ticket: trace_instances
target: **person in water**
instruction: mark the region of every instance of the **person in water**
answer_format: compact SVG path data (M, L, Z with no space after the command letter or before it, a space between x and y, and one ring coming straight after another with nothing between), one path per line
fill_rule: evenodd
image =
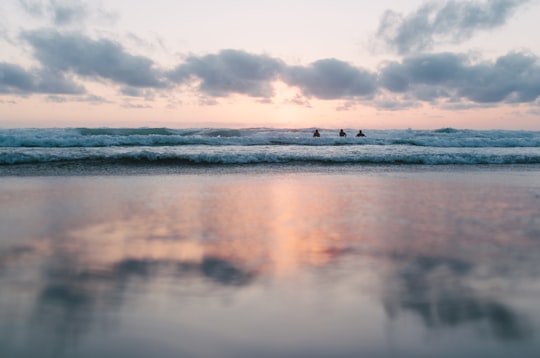
M320 133L319 133L318 129L316 129L313 134L313 137L320 137Z
M340 129L339 136L341 137L345 137L347 135L346 132L343 131L343 129Z
M359 130L356 136L357 137L363 137L366 135L361 131L363 130Z

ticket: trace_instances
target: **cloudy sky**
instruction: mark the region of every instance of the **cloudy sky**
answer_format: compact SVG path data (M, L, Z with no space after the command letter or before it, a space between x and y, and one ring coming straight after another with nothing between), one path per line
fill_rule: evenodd
M447 1L349 0L205 0L189 1L167 0L140 1L116 0L1 0L0 5L0 127L100 126L239 127L267 126L271 127L436 128L446 127L469 128L540 129L540 0L451 0Z

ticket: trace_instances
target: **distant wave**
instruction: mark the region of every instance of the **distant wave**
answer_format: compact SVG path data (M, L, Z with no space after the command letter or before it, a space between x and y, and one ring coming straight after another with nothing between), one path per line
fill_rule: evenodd
M74 131L79 132L83 136L131 136L138 135L136 136L153 135L174 135L174 132L172 130L165 128L75 128Z
M540 148L445 148L392 145L385 146L375 145L353 146L327 146L309 147L300 145L278 146L273 145L257 146L197 146L159 147L99 147L87 148L83 147L73 148L0 148L0 165L47 163L91 163L146 164L174 164L199 165L203 164L224 165L285 163L298 164L422 164L438 165L461 164L540 164Z
M434 132L439 133L455 133L459 132L459 130L452 128L446 127L448 128L442 128L435 130L434 131Z
M320 129L321 138L312 138L312 129L273 129L263 128L241 129L223 129L217 128L195 129L145 128L52 128L50 129L0 129L0 147L19 148L29 147L40 148L97 147L180 146L202 145L213 146L283 146L290 145L313 146L332 146L393 145L449 148L454 147L470 148L509 147L540 147L540 131L506 131L500 130L480 131L445 128L430 131L422 130L366 130L367 137L356 138L354 129L348 129L349 137L339 138L335 129Z

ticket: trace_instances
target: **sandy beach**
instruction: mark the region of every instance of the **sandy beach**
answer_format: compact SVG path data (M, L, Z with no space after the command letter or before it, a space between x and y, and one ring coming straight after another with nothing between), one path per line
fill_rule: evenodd
M0 185L0 357L400 357L534 357L540 353L540 310L537 299L540 293L540 167L518 165L501 167L357 166L257 167L214 170L207 168L178 171L162 168L154 172L100 172L54 175L54 171L2 173Z

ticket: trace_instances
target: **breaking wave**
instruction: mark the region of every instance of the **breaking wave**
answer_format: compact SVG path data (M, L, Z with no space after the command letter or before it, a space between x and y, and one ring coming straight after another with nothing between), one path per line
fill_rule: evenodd
M301 129L297 130L260 128L246 129L221 129L217 128L199 129L139 128L55 128L53 129L0 129L0 147L100 147L123 146L174 146L197 145L225 146L274 145L337 146L350 145L402 145L436 147L540 147L540 132L528 131L507 131L499 130L485 131L463 130L445 128L431 131L419 130L379 130L367 131L367 137L354 137L355 130L349 130L349 136L344 138L337 137L337 130L322 129L320 138L311 137L312 129Z
M530 131L480 131L445 128L431 131L415 130L365 130L366 137L355 137L352 129L347 130L349 137L339 138L336 130L320 129L321 138L312 138L313 128L299 129L270 129L266 128L236 129L209 128L203 129L135 128L54 128L50 129L0 129L0 165L70 162L119 163L136 164L157 163L197 165L202 164L226 165L233 164L296 163L353 164L427 164L436 165L459 164L540 164L540 132Z

